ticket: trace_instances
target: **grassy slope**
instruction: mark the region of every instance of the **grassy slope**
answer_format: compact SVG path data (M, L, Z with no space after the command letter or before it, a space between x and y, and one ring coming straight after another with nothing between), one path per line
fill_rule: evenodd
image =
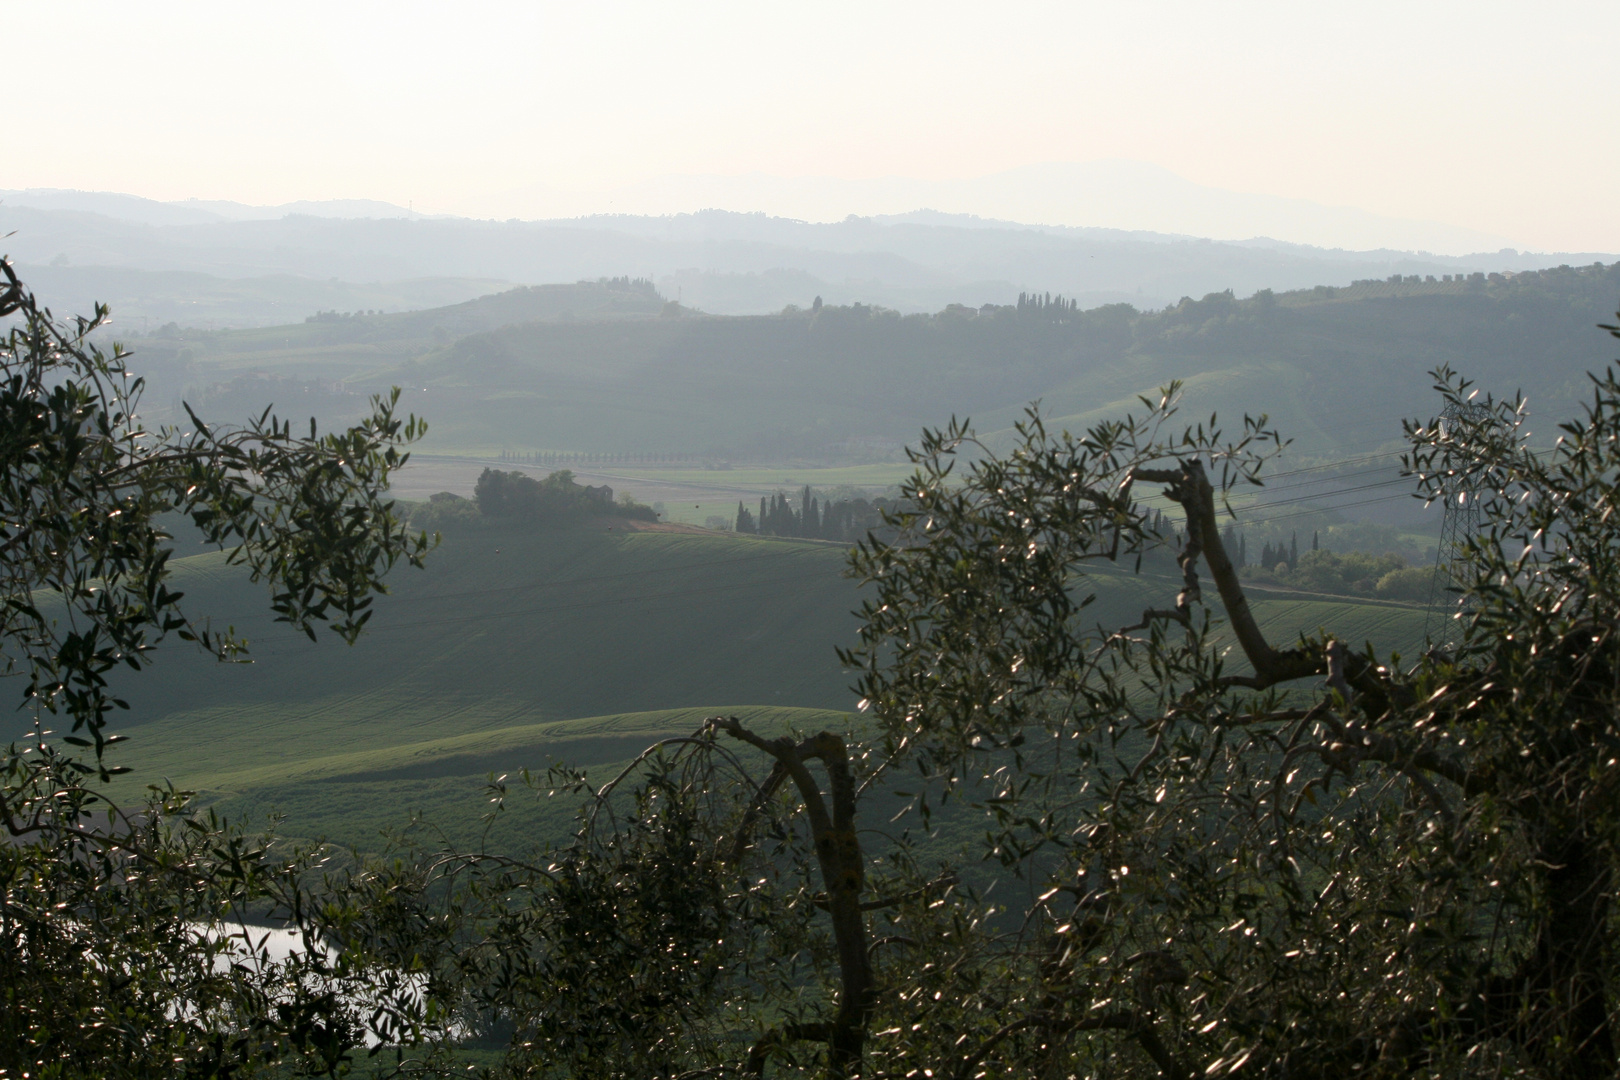
M176 578L197 610L234 626L252 641L253 665L218 665L177 645L124 686L133 710L119 728L132 738L120 752L140 783L162 777L227 798L227 807L261 809L268 796L293 814L292 831L358 838L376 835L365 813L348 819L334 808L343 803L381 807L402 821L405 794L419 800L442 788L468 793L490 768L544 767L555 756L596 762L645 743L643 733L696 726L695 714L733 703L767 719L778 704L838 712L854 705L832 647L853 637L854 587L841 576L842 551L828 544L737 538L708 533L628 532L621 528L539 532L490 528L448 538L423 571L398 570L367 635L352 649L331 641L311 644L263 616L264 596L214 553L178 561ZM565 729L555 725L584 717L610 717Z
M124 687L134 709L118 728L131 737L116 753L135 770L125 786L166 778L205 791L233 815L258 816L275 807L289 813L288 831L373 846L381 829L417 810L464 841L476 832L486 774L543 768L556 759L603 769L628 759L655 738L692 732L708 714L736 713L765 728L842 726L855 703L832 649L853 639L858 592L842 574L843 552L836 545L683 532L626 532L620 529L556 532L489 529L449 537L424 572L399 571L368 635L352 650L329 640L313 646L263 617L264 597L216 554L179 560L175 577L195 607L233 624L253 641L253 665L218 665L175 646ZM1403 605L1256 593L1254 608L1279 643L1326 624L1346 638L1410 652L1421 635L1423 612ZM1100 578L1095 617L1107 622L1165 600L1175 586L1167 578ZM567 807L543 810L516 798L506 827L555 831L567 817Z
M296 715L313 731L376 725L374 737L399 742L439 732L491 729L525 723L729 701L841 708L851 701L829 643L846 640L853 630L851 586L841 578L842 552L829 544L739 538L699 532L628 532L621 528L561 531L479 530L448 537L424 571L398 570L366 637L351 650L329 641L314 646L267 621L262 597L216 554L181 561L177 576L191 603L249 636L256 663L250 666L217 665L175 650L129 684L135 732L174 723L176 717Z
M145 769L154 769L165 760L187 778L179 784L206 791L209 801L231 817L252 820L273 812L288 814L288 833L324 837L359 847L376 847L381 838L418 816L425 826L466 846L483 830L481 818L490 808L491 778L507 781L508 794L494 839L498 844L564 834L578 800L543 797L548 767L560 763L584 768L598 784L659 740L694 734L709 715L736 715L764 733L846 727L848 714L827 710L752 706L711 706L582 718L577 720L526 724L372 748L351 749L253 766L250 748L204 761L187 754L182 741L156 742ZM287 725L270 721L268 736L284 735ZM524 769L535 779L533 791L522 782Z

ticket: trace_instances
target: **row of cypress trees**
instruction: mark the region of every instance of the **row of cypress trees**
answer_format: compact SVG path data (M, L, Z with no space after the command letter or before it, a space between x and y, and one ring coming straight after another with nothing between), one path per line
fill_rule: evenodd
M1280 540L1275 544L1268 542L1263 545L1257 564L1265 570L1274 570L1278 565L1285 564L1291 568L1298 568L1300 556L1297 531L1286 546ZM1238 540L1238 563L1240 567L1248 565L1245 538L1240 534ZM1319 551L1319 533L1312 532L1310 551ZM1230 536L1233 529L1228 525L1227 532L1227 547L1231 550Z
M1298 533L1294 532L1288 544L1265 542L1259 556L1258 565L1269 572L1281 564L1297 567L1299 559ZM1229 524L1223 529L1222 542L1229 556L1239 569L1249 566L1246 535L1236 530ZM1166 519L1161 510L1154 510L1151 522L1151 531L1165 538L1174 547L1179 547L1180 535L1173 522ZM1314 551L1319 549L1319 533L1313 532L1310 550Z
M1078 299L1066 299L1060 294L1055 297L1050 293L1021 293L1018 297L1016 308L1021 315L1036 316L1065 321L1079 314Z
M784 493L761 498L756 514L739 501L734 529L739 533L854 542L881 523L882 510L891 504L882 498L870 502L862 498L836 501L818 499L807 485L800 494L797 505Z

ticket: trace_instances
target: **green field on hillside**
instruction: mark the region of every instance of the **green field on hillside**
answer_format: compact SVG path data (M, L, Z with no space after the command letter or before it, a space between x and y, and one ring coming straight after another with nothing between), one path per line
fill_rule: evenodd
M622 527L557 530L490 527L447 537L424 571L398 570L367 635L352 649L330 639L314 645L269 621L265 596L216 552L177 560L174 581L193 606L250 638L253 664L217 664L172 642L149 670L121 678L132 711L114 719L117 731L130 737L112 752L134 772L118 784L123 797L162 777L196 790L232 816L257 821L274 809L287 814L286 832L375 848L385 828L403 826L412 814L466 842L478 832L487 775L542 769L555 760L607 770L658 738L693 732L707 715L735 713L764 728L846 726L857 702L833 649L854 641L859 590L844 574L844 551L833 544L675 531L626 532ZM1325 626L1351 642L1412 653L1422 638L1424 611L1403 604L1256 591L1252 604L1267 631L1279 645ZM1172 597L1176 583L1169 577L1108 572L1095 578L1099 598L1089 617L1114 625ZM570 809L514 795L503 829L556 836Z
M277 812L288 814L288 833L372 849L415 817L430 836L441 835L465 847L476 842L483 830L482 816L491 810L489 783L505 779L509 792L490 842L505 848L566 835L578 799L545 797L547 768L558 763L584 768L599 784L658 741L694 735L711 715L735 715L763 733L848 728L850 715L830 710L724 705L582 718L453 734L377 748L363 747L293 758L265 752L267 744L286 738L289 725L267 716L260 732L239 736L217 752L198 753L184 727L153 732L148 750L132 755L142 773L162 772L180 786L204 792L208 803L235 820L255 821ZM532 790L521 779L524 769L534 778ZM243 764L272 759L269 765Z
M131 712L117 718L118 730L131 737L117 752L140 784L166 777L224 800L227 808L281 806L293 815L288 827L301 836L322 831L359 842L376 837L368 814L336 813L333 792L391 791L378 805L403 822L407 799L448 783L442 775L375 780L395 767L374 755L447 756L476 780L498 764L544 768L553 745L582 760L602 754L583 750L582 729L620 749L641 737L626 732L696 727L693 716L719 706L847 711L855 704L832 648L853 638L855 589L842 575L843 552L827 544L674 532L629 532L619 529L538 530L487 528L448 537L423 571L397 570L367 634L352 649L332 640L314 644L269 621L265 597L216 553L177 560L175 579L191 605L249 638L253 664L218 664L173 642L147 671L122 677ZM560 734L556 722L651 713L637 729L608 719ZM451 779L448 786L476 796L478 784ZM332 779L358 771L367 779Z
M853 634L854 590L842 576L843 552L831 545L693 532L630 532L618 527L549 530L494 526L448 536L423 571L397 569L365 637L352 649L335 642L311 643L268 620L264 596L216 553L178 561L175 580L191 604L249 637L254 664L221 665L178 648L166 649L152 669L126 680L132 710L125 723L136 734L170 716L246 715L264 709L297 714L309 725L380 725L367 737L409 742L416 730L466 730L729 701L847 709L851 700L830 646Z

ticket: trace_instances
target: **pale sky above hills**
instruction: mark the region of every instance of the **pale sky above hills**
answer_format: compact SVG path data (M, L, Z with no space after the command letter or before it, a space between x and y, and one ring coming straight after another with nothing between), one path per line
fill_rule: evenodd
M146 3L131 6L58 0L4 7L4 55L14 108L0 188L71 188L276 205L302 199L367 198L464 215L538 217L605 211L662 213L711 205L821 219L913 209L904 199L958 200L938 209L1047 223L1186 231L1235 238L1253 226L1240 199L1209 203L1210 225L1189 230L1185 201L1170 184L1160 199L1106 199L1077 186L983 182L987 176L1053 176L1043 163L1140 162L1200 187L1345 208L1336 220L1397 219L1535 250L1620 251L1620 206L1612 196L1620 159L1620 95L1613 87L1620 4L1587 2L1139 3L609 3ZM1335 243L1322 231L1278 239Z

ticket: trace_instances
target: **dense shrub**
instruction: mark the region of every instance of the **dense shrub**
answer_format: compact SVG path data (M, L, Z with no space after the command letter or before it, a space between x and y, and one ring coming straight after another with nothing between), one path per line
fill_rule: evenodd
M1375 593L1381 598L1419 602L1430 601L1434 579L1433 568L1410 566L1393 570L1378 580Z
M1403 600L1427 600L1430 571L1409 566L1405 557L1394 553L1374 554L1356 551L1340 553L1324 549L1301 553L1296 567L1282 561L1270 570L1257 566L1246 568L1242 574L1246 579L1257 583L1281 585L1306 591L1342 595L1374 595Z
M449 528L463 527L481 519L477 503L449 492L440 492L431 496L428 502L412 505L409 510L409 520L413 527L432 532L439 532Z
M578 485L571 470L558 470L541 480L517 471L505 471L485 468L475 485L474 502L484 516L554 524L565 524L596 516L608 516L653 521L658 517L652 509L627 498L615 502L611 486Z

